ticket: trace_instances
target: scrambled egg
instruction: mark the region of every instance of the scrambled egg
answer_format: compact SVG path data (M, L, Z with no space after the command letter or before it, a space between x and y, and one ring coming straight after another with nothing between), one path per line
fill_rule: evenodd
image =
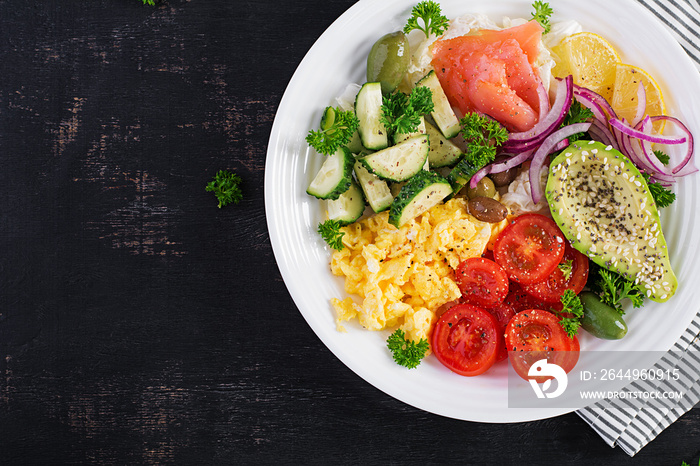
M344 227L343 250L333 252L330 269L336 275L345 277L345 290L362 298L359 304L353 296L342 300L333 298L331 302L337 314L338 329L343 331L342 323L357 318L360 324L370 330L379 330L399 325L408 338L418 342L422 337L430 340L430 330L436 319L436 310L441 306L459 298L462 294L452 277L452 271L464 259L480 256L491 239L492 230L500 229L500 224L492 225L478 221L467 213L467 200L460 198L453 198L410 221L399 229L388 223L388 212L379 213Z

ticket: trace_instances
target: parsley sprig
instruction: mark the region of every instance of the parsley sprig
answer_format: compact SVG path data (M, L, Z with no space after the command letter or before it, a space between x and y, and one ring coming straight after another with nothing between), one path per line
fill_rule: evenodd
M242 191L240 185L242 181L240 176L227 170L219 170L216 174L213 180L208 183L205 188L207 192L213 192L218 200L219 201L218 206L220 208L232 203L238 204L242 198Z
M381 121L385 126L390 135L397 133L407 134L416 131L421 121L422 116L433 111L434 107L432 99L432 92L428 87L422 86L414 87L409 95L399 91L394 92L383 97Z
M591 262L589 272L589 277L587 282L587 286L598 295L603 303L617 310L620 315L624 315L624 310L622 305L623 299L629 299L634 307L638 308L643 306L644 298L644 294L642 290L630 280L615 272L603 268Z
M643 307L644 293L631 281L626 279L619 274L605 269L600 269L598 273L600 278L598 282L601 301L616 309L621 315L625 313L622 307L622 299L629 299L635 308Z
M553 11L548 2L544 2L539 0L532 3L534 10L532 14L532 19L536 20L544 29L544 34L547 34L551 29L550 18L553 13Z
M327 107L324 111L324 116L319 130L310 130L306 138L307 143L315 149L321 154L330 155L334 153L341 147L347 145L358 127L359 121L353 111L344 111L338 107Z
M411 369L418 366L429 348L429 342L425 339L421 339L418 343L406 339L404 330L398 329L387 338L387 345L392 354L394 361L398 364Z
M561 262L558 266L558 267L561 271L565 279L565 280L569 280L573 271L573 260L569 259Z
M666 188L659 183L652 181L650 175L642 172L642 175L646 181L651 195L658 209L659 208L664 208L668 206L674 202L677 196L670 190Z
M494 161L497 153L497 147L503 144L508 139L508 132L502 125L487 116L475 112L466 114L460 121L461 128L460 132L468 144L466 152L449 174L448 178L455 192L459 191L462 187L466 185L475 173L486 165Z
M461 129L461 134L468 144L468 149L467 154L473 164L483 166L492 162L495 158L498 146L502 145L508 138L508 132L501 124L487 116L474 112L466 114L460 121Z
M562 327L571 339L576 335L581 324L581 320L584 315L583 306L580 299L572 289L567 289L560 298L563 308L559 313L563 315L559 322Z
M414 29L423 31L427 38L431 33L439 36L443 34L447 28L449 22L447 18L442 14L440 5L433 1L423 1L412 7L411 15L403 29L403 33L407 34ZM422 25L419 22L420 18Z
M573 124L582 123L592 120L594 116L593 112L587 107L583 106L577 99L573 99L568 111L563 120L561 126L562 127L568 126ZM568 137L569 143L575 142L583 137L585 133L577 133Z
M653 150L653 152L657 157L662 164L667 165L670 161L670 156L664 152L660 150Z
M338 221L329 219L323 222L318 225L318 232L330 247L339 251L344 248L342 241L342 239L345 233L339 230L341 226Z

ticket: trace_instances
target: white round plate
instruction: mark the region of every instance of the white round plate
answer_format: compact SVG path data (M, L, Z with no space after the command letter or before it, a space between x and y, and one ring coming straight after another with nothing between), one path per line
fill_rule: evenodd
M433 357L427 357L417 369L409 370L395 364L384 343L388 333L368 331L353 323L346 323L347 333L337 332L334 312L329 302L332 297L344 298L343 280L329 271L330 251L315 230L324 217L319 201L307 195L305 190L321 164L321 158L304 142L308 131L318 126L322 110L351 83L365 82L366 56L372 44L383 34L402 29L416 0L360 0L332 24L307 53L290 82L281 101L271 132L265 170L265 207L272 246L282 277L298 309L322 342L348 367L372 385L401 401L426 411L457 419L484 422L514 422L548 418L572 411L568 409L542 409L507 408L507 367L504 363L477 377L462 377L447 370ZM618 49L624 61L642 67L652 74L662 86L669 114L681 118L695 135L700 135L700 76L687 55L664 27L647 11L631 0L561 0L552 3L554 9L553 22L575 19L587 30L603 35ZM609 351L664 351L670 349L697 312L700 305L695 277L700 276L700 261L698 245L698 180L696 174L680 180L675 188L678 198L674 204L662 211L662 224L679 284L678 293L666 304L648 303L643 309L629 309L626 318L630 331L622 341L606 341L583 337L581 341L582 350ZM529 18L532 9L530 0L444 0L439 3L448 19L467 13L486 13L499 24L503 16ZM309 370L313 370L313 361L309 361ZM615 355L610 353L612 368Z

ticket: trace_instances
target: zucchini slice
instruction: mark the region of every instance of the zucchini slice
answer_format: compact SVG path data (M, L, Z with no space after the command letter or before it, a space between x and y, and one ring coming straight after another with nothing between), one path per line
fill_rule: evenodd
M368 82L363 85L358 92L355 102L355 113L359 121L358 131L361 139L362 145L366 148L372 150L380 150L388 147L388 137L385 125L381 122L383 97L380 82Z
M400 193L395 199L390 208L389 217L389 223L399 228L408 222L441 202L453 192L450 183L445 178L434 172L421 170L402 187Z
M383 179L397 182L409 179L419 171L423 169L427 159L429 150L429 139L427 135L417 135L409 138L398 144L362 157L359 160L368 170Z
M336 199L350 187L355 159L347 148L341 147L333 154L327 157L317 174L305 192L319 199Z
M431 113L432 118L436 123L442 134L448 139L455 137L459 133L461 128L459 120L453 110L434 70L431 70L429 73L416 83L416 86L425 86L431 89L433 96L434 109Z

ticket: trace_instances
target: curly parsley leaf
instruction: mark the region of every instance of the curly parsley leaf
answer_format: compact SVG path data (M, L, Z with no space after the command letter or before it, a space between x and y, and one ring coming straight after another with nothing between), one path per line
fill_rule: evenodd
M143 0L143 4L146 5L155 6L155 0Z
M219 201L218 206L220 208L232 203L232 202L238 204L242 198L242 191L240 185L242 181L240 176L227 170L219 170L212 181L207 184L205 188L207 192L213 192L218 200Z
M497 153L497 147L505 142L508 138L508 132L502 125L487 116L472 112L465 115L460 121L460 132L467 143L465 154L448 175L449 180L456 192L466 185L475 173L486 165L494 161Z
M412 7L411 15L403 29L403 33L407 34L414 29L423 31L427 38L431 33L439 36L443 34L449 25L448 19L442 14L440 5L433 1L423 1ZM419 23L419 18L422 22L423 26Z
M581 320L584 314L583 310L583 306L579 298L573 290L567 289L562 295L560 299L563 307L560 313L564 315L559 322L562 327L571 339L576 335L581 324Z
M340 230L341 224L336 220L331 220L330 219L319 224L317 231L330 247L339 251L344 248L342 241L342 239L345 233Z
M413 89L409 95L399 91L384 96L381 109L382 113L380 120L385 126L390 135L397 133L408 134L416 131L420 125L422 116L433 111L434 107L432 99L432 92L428 87L420 86Z
M329 155L335 153L339 148L348 144L359 125L359 121L353 111L344 111L338 107L334 108L328 106L324 111L324 116L319 130L310 130L306 138L307 143L317 151L322 154Z
M573 260L569 259L562 262L558 265L558 267L561 271L565 279L565 280L569 280L570 277L573 271Z
M670 161L670 156L664 152L660 150L653 150L653 152L662 164L667 165Z
M583 123L593 119L594 115L592 111L575 99L573 99L569 109L562 122L561 127L572 125L572 124ZM585 133L577 133L568 137L569 143L574 142L582 138Z
M548 2L543 2L538 0L532 3L534 10L532 14L532 19L536 20L544 29L544 34L547 34L551 29L550 18L553 13L553 11Z
M461 129L461 133L468 145L467 156L471 161L472 165L481 167L494 161L496 154L496 147L503 144L508 138L508 132L501 124L487 116L473 112L465 115L460 121Z
M418 366L425 355L429 348L429 342L425 339L421 339L418 343L406 339L404 330L398 329L387 338L387 345L392 354L394 361L400 365L411 369Z
M651 181L651 176L643 172L642 175L645 179L647 183L650 193L658 209L659 208L664 208L668 206L674 202L677 196L670 190L666 188L659 183Z
M593 283L589 279L590 288L599 295L602 302L616 309L623 316L624 310L622 306L622 300L629 299L634 307L638 308L643 306L644 295L640 288L631 281L625 278L619 274L597 266L592 268L590 275L593 279Z
M460 121L461 129L461 133L465 140L471 144L486 145L502 145L508 138L508 132L501 124L487 116L472 112L465 115Z

